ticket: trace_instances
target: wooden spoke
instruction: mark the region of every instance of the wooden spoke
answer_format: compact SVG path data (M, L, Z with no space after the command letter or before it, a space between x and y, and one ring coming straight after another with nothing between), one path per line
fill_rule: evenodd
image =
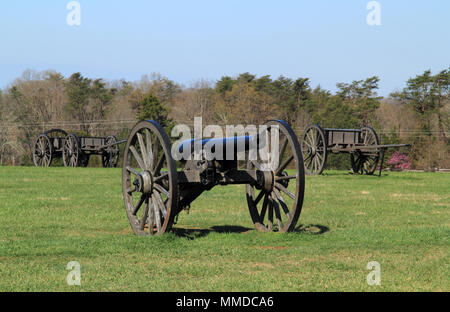
M283 158L285 152L288 145L288 140L285 136L283 142L281 146L282 146L280 150L279 158L280 162Z
M154 188L160 192L161 193L167 196L168 197L170 196L169 191L168 191L162 187L162 186L158 184L154 184Z
M134 146L131 145L130 147L130 151L131 151L135 159L138 163L139 167L143 170L147 169L146 168L145 164L140 156Z
M149 209L149 200L147 197L145 200L145 205L143 214L140 221L140 230L143 231L145 227L146 222L148 217ZM149 224L149 227L151 230L150 226Z
M296 179L298 177L295 175L291 175L289 176L279 176L275 177L275 181L279 181L286 180Z
M304 157L304 161L306 162L307 160L311 159L312 155L311 153L308 153L307 157Z
M268 230L271 231L273 230L273 199L272 199L269 194L269 201L268 222Z
M128 189L126 190L128 194L131 194L137 191L137 188L133 186L133 187L126 188Z
M136 135L138 139L139 144L142 156L142 159L144 166L145 167L141 169L149 169L149 158L147 154L146 147L143 140L142 136L140 133L136 133Z
M295 200L296 198L294 194L284 187L284 186L277 182L275 182L275 187L282 191L287 195L290 197Z
M264 220L267 209L268 203L269 201L268 196L270 195L266 194L266 196L264 198L263 204L261 209L260 218L260 222L263 223L264 223Z
M255 200L255 205L259 205L258 204L265 194L265 192L263 189L259 194Z
M280 231L283 227L283 225L280 211L278 203L274 198L273 200L273 204L275 212L275 216L276 218L278 228Z
M279 175L289 164L294 158L294 157L292 154L276 171L276 175Z
M127 165L126 170L136 175L140 175L141 173L133 168L132 168L128 166Z
M153 208L156 221L156 223L157 231L160 232L161 230L161 225L160 210L159 205L158 205L156 200L155 197L152 197L152 206Z
M155 175L159 174L164 162L165 156L164 154L163 154L158 161L153 172L154 176Z
M154 166L153 160L154 160L152 144L151 134L149 130L147 129L145 129L146 137L147 148L148 164L148 169L151 170L153 169L153 164Z
M288 220L291 216L291 214L288 207L287 207L286 203L283 198L280 192L275 188L274 190L275 196L278 202L282 208L284 212L288 218Z
M157 191L154 190L153 193L154 199L155 199L164 218L167 218L167 209L165 205L162 200L161 196L160 195Z
M157 165L158 161L159 151L159 146L158 141L159 141L157 136L155 136L155 138L153 148L153 158L152 162L156 169ZM155 171L156 173L156 170Z
M306 147L312 148L312 145L309 143L312 143L308 141L307 138L302 142L308 146Z
M154 183L155 183L163 179L168 177L168 173L166 172L162 174L162 175L155 178L154 179Z
M148 197L144 194L143 193L137 205L135 206L133 212L131 213L135 216L142 205L147 198Z
M154 229L156 225L156 223L154 211L153 209L149 209L148 223L149 233L150 235L154 235Z

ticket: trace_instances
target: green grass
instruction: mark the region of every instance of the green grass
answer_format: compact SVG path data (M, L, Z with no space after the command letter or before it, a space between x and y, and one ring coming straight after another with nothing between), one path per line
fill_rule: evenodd
M175 233L153 238L135 237L131 232L122 202L120 169L69 168L34 168L0 167L0 291L449 291L450 175L442 173L386 173L382 178L350 175L343 171L328 171L321 177L307 177L305 200L297 232L286 234L256 232L253 228L246 203L244 186L222 186L205 193L192 204L190 214L181 213ZM68 261L78 261L81 265L81 286L68 286L66 281ZM381 286L367 286L367 263L373 260L381 263Z

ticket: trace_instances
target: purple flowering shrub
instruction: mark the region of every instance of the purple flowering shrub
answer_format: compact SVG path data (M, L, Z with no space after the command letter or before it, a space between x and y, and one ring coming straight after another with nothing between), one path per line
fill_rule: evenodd
M392 169L411 169L412 163L411 159L406 155L405 154L401 154L397 151L395 152L394 152L392 156L387 162L387 163L391 168Z

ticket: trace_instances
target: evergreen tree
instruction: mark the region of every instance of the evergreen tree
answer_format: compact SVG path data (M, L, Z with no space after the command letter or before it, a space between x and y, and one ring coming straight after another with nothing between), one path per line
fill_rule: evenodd
M81 124L81 130L88 132L89 126L86 122L89 118L87 108L89 102L90 92L90 88L91 80L82 76L80 73L73 73L69 78L66 84L67 102L65 107L67 112L78 120Z
M374 126L376 122L375 111L380 107L380 99L383 98L377 96L378 83L380 79L376 75L363 80L354 81L350 84L342 83L338 83L337 86L340 90L336 93L352 108L354 114L356 115L360 122L361 126L367 126L369 125Z
M157 97L150 93L147 93L144 97L139 103L137 118L139 120L154 120L160 124L164 127L172 128L172 120L168 117L169 111L164 105L162 105Z

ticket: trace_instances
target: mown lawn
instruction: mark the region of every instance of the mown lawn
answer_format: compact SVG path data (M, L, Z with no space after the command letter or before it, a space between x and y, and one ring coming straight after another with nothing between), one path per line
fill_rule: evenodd
M0 291L450 291L449 257L450 245L450 173L386 173L382 178L350 175L344 171L326 171L322 177L307 177L305 200L297 231L287 234L256 232L253 228L246 203L244 186L218 187L204 194L192 204L190 214L182 213L174 232L160 237L147 238L135 237L130 229L123 205L121 190L121 170L88 168L38 168L0 167ZM381 266L381 286L369 286L365 280L369 270L365 268L369 261L378 261ZM68 286L66 264L71 261L78 261L81 265L81 286Z

